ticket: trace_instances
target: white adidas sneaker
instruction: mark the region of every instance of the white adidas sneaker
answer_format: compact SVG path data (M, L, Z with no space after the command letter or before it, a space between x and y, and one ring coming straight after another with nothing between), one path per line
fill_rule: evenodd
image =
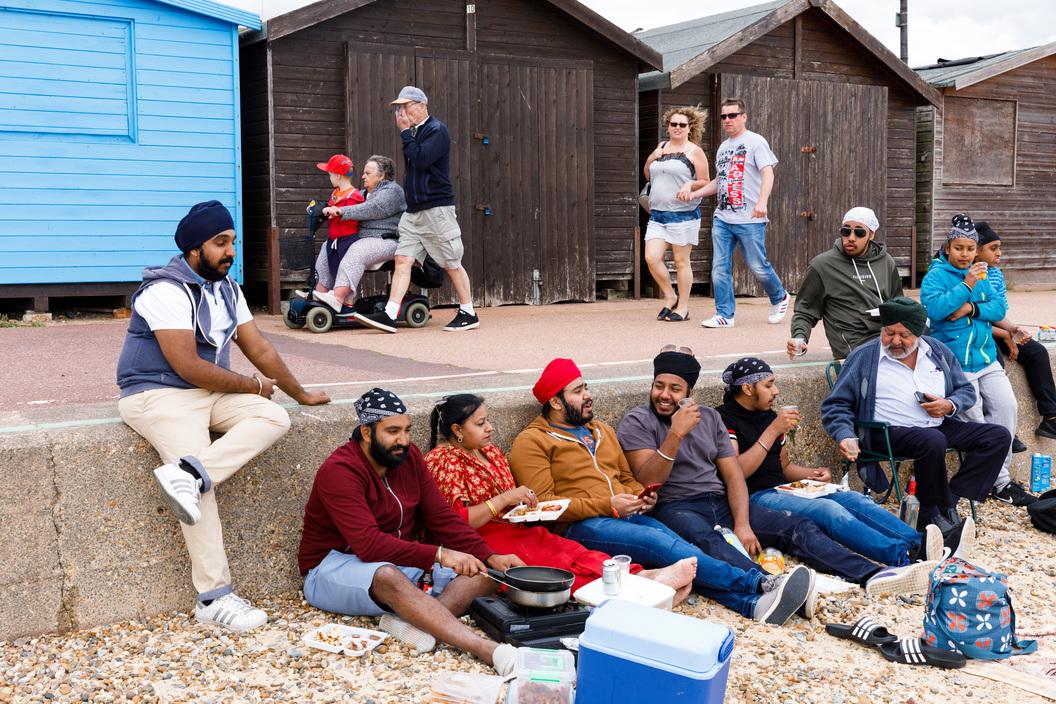
M213 600L208 606L196 601L195 614L196 620L201 623L217 625L236 632L241 632L264 625L268 622L267 614L262 610L254 607L235 593L232 592Z

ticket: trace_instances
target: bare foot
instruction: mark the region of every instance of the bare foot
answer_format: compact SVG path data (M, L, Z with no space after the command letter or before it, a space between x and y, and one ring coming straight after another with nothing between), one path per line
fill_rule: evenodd
M665 568L643 571L638 575L672 587L676 592L676 604L688 596L692 581L696 574L697 561L695 557L690 557L679 561Z
M673 598L672 607L676 606L689 597L692 591L692 584L688 584L677 590Z

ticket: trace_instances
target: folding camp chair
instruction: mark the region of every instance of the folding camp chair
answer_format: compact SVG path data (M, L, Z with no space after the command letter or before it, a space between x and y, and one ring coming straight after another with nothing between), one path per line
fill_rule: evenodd
M899 477L899 469L903 463L912 462L912 458L894 454L890 439L890 424L882 421L855 420L856 433L862 430L880 431L883 435L883 445L869 450L862 449L855 464L874 463L889 471L889 486L885 492L873 492L866 487L862 492L871 496L878 505L885 503L894 491L897 503L902 501L903 493ZM842 369L842 361L834 360L827 365L825 371L826 380L830 392L838 375ZM963 453L953 448L948 448L946 453L957 453L959 462L963 462ZM976 509L974 500L969 500L972 518L976 520ZM845 473L850 471L851 461L842 460L843 469Z

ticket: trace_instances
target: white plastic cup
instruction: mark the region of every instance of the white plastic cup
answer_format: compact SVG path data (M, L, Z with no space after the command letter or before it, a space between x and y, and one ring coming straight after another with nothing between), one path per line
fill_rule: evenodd
M630 574L629 569L633 559L628 555L621 554L610 558L619 564L622 573L625 577Z
M851 443L851 447L849 448L848 453L852 459L856 459L860 453L859 440L856 438L850 438Z
M794 356L799 357L805 355L807 351L807 342L805 339L796 337L791 340L794 351Z

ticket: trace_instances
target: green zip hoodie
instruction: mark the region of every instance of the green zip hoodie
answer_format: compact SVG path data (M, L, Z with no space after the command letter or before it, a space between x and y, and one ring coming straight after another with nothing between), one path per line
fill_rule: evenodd
M834 357L839 360L845 358L853 347L879 334L881 325L878 316L871 316L867 311L877 308L880 303L903 293L902 283L895 260L888 254L885 245L872 241L860 257L850 257L843 251L842 240L837 238L833 248L813 258L808 266L802 283L797 293L791 327L791 336L809 340L811 331L820 319L824 323L826 335Z

